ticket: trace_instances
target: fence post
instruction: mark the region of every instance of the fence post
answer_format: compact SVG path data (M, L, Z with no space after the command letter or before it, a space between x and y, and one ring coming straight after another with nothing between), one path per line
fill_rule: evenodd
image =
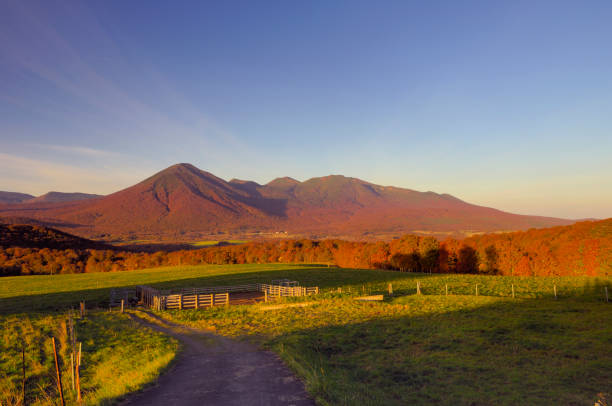
M229 292L226 292L226 300L225 305L228 306L229 306Z
M515 295L514 284L512 284L512 298L515 298Z
M179 297L179 310L182 310L183 304L183 294L181 293Z
M122 299L121 302L121 313L124 313L124 299Z
M448 284L445 284L445 293L447 297L448 295Z
M319 292L319 287L318 286L314 288L316 289L315 293L316 292L315 294L318 294Z
M74 351L70 353L71 367L71 378L72 390L74 393L75 389L75 376L74 372L75 368L74 357Z
M85 313L85 302L80 302L80 315L82 319Z
M195 308L198 309L199 307L199 294L196 293L195 298Z
M393 290L392 285L393 284L389 283L388 288L388 292L391 297L393 294Z
M81 400L81 396L80 375L81 354L82 344L83 343L79 343L79 349L78 356L76 362L75 375L76 373L76 383L77 397L77 401L80 405Z
M480 295L479 294L478 289L478 284L476 284L475 291L476 296Z
M25 344L22 343L22 401L24 406L26 405L25 390L26 377L25 360Z
M553 285L554 297L556 300L557 298L557 292L556 285Z
M417 281L417 295L420 295L421 293L420 287L420 283L421 282Z
M64 406L64 401L60 370L58 360L57 352L56 348L55 339L56 338L52 337L52 343L54 355L55 364L56 368L57 381L58 389L60 397L60 402L62 406Z
M608 289L607 285L605 288L604 286L605 296L606 302L609 302Z
M267 303L268 301L268 292L266 288L264 291L264 302Z

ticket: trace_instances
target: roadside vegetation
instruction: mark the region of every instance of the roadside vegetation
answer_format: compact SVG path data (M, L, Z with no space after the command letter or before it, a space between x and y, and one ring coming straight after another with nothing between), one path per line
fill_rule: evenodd
M124 314L96 311L89 313L86 317L73 319L76 342L81 342L82 354L82 365L80 369L80 377L82 398L85 405L109 405L128 393L140 390L147 384L155 380L161 371L168 366L178 350L178 344L171 338L141 327ZM51 337L55 337L62 378L63 394L67 404L76 404L76 392L72 387L71 360L72 344L71 344L68 312L54 313L18 313L0 316L1 333L0 356L0 405L23 405L22 382L23 365L22 348L25 354L25 403L29 405L58 405L59 395Z

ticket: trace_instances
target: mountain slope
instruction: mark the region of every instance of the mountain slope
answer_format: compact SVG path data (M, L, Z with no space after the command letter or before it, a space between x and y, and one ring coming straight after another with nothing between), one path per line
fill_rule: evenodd
M5 204L20 203L34 198L34 196L28 194L13 192L4 191L0 191L0 204Z
M128 236L176 238L186 235L212 235L217 233L243 234L247 233L285 231L292 234L307 236L348 236L352 237L394 235L417 231L440 234L513 230L569 224L573 221L552 218L517 215L467 203L450 195L375 185L358 179L335 175L312 179L302 182L289 178L278 178L265 185L260 185L255 182L234 179L228 182L189 164L176 164L133 186L110 195L96 199L56 203L11 205L0 207L0 216L20 216L78 225L70 231L89 236Z

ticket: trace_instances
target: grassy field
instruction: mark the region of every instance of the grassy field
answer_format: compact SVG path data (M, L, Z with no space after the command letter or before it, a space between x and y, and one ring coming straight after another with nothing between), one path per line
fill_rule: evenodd
M590 404L612 393L612 303L603 302L603 286L612 291L612 280L580 278L520 278L465 275L435 275L276 264L163 268L119 273L15 277L3 278L0 287L0 314L5 312L4 325L18 325L28 318L62 317L56 310L55 316L17 315L13 313L64 308L84 299L92 306L98 303L105 307L110 288L146 284L158 287L205 286L261 282L282 278L299 280L303 286L320 286L323 293L316 297L290 299L286 302L315 301L308 306L266 310L267 305L241 306L194 311L163 312L163 316L190 325L214 330L221 334L252 340L277 352L303 379L320 404L476 404ZM117 314L99 313L100 324L115 322L126 328L116 339L135 334L128 320ZM391 282L395 296L387 296L384 302L359 302L353 297L366 293L385 293ZM94 395L105 386L97 383L96 389L90 389L92 402L121 395ZM151 360L147 380L167 362ZM126 350L142 353L143 349L129 346L140 341L126 338ZM92 337L103 336L108 329L94 327L90 321ZM18 333L4 333L4 345L17 341ZM2 365L2 370L13 371L2 381L14 383L16 370ZM99 340L101 355L111 347L108 339ZM173 353L173 343L165 341L166 357ZM415 295L417 280L421 286L422 295ZM163 340L160 336L152 335L150 340ZM557 288L557 301L553 295L553 285ZM149 348L158 348L159 344L149 343ZM515 298L510 297L514 284ZM480 296L475 296L477 283Z
M396 296L416 293L416 281L420 281L423 294L443 294L447 284L450 294L475 294L475 285L479 284L479 294L507 297L511 296L511 285L514 285L516 298L552 297L554 284L560 298L581 297L585 300L599 301L603 296L602 286L607 283L612 294L611 278L603 279L580 277L538 278L467 275L417 274L383 271L344 269L313 265L279 264L248 264L244 265L211 265L157 268L133 271L103 273L2 277L0 287L0 314L4 312L49 310L64 309L71 306L77 306L80 301L105 306L108 302L110 289L145 284L160 288L209 286L261 282L269 282L275 279L286 278L300 281L303 286L320 286L323 292L331 292L340 288L344 294L358 295L363 292L382 293L388 289L388 283L392 283Z
M320 300L308 307L292 307L276 310L265 310L265 305L219 308L203 311L166 312L165 317L192 326L211 329L221 334L252 339L277 352L305 381L308 389L321 404L340 405L446 404L451 405L577 404L592 405L597 399L612 393L612 324L612 304L574 299L513 299L481 296L410 295L384 302L360 302L345 296Z

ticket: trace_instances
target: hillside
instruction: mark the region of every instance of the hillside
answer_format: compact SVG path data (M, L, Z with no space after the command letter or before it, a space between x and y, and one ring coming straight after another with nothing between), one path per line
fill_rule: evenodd
M487 257L494 261L496 270L506 275L539 276L568 275L605 276L612 275L612 218L599 221L583 221L572 225L516 232L475 236L459 241L448 241L443 244L449 251L459 252L461 245L474 248L481 259L482 268L487 268Z
M30 204L43 203L54 203L67 202L91 199L93 198L102 197L102 195L82 193L68 193L52 191L37 197L28 194L13 192L0 191L0 204L13 204L26 203Z
M16 225L0 224L0 247L9 248L9 247L32 248L67 249L110 249L111 247L101 243L82 238L54 229L40 226L24 225Z
M20 203L34 198L34 196L28 194L13 192L4 191L0 191L0 204L7 204Z
M341 236L347 238L386 238L412 232L429 233L435 235L461 235L474 232L509 231L569 224L573 221L552 218L511 214L490 208L473 205L449 195L376 185L354 178L335 175L312 179L302 182L289 178L278 178L263 186L255 182L234 179L228 182L189 164L179 164L168 168L133 186L110 195L95 199L54 203L18 204L0 206L0 217L28 217L58 224L72 224L71 232L84 236L107 237L181 239L218 234L264 236L276 233L309 237Z
M94 194L80 193L67 193L51 191L45 194L31 199L26 201L26 203L53 203L75 201L91 199L101 197L101 195Z

